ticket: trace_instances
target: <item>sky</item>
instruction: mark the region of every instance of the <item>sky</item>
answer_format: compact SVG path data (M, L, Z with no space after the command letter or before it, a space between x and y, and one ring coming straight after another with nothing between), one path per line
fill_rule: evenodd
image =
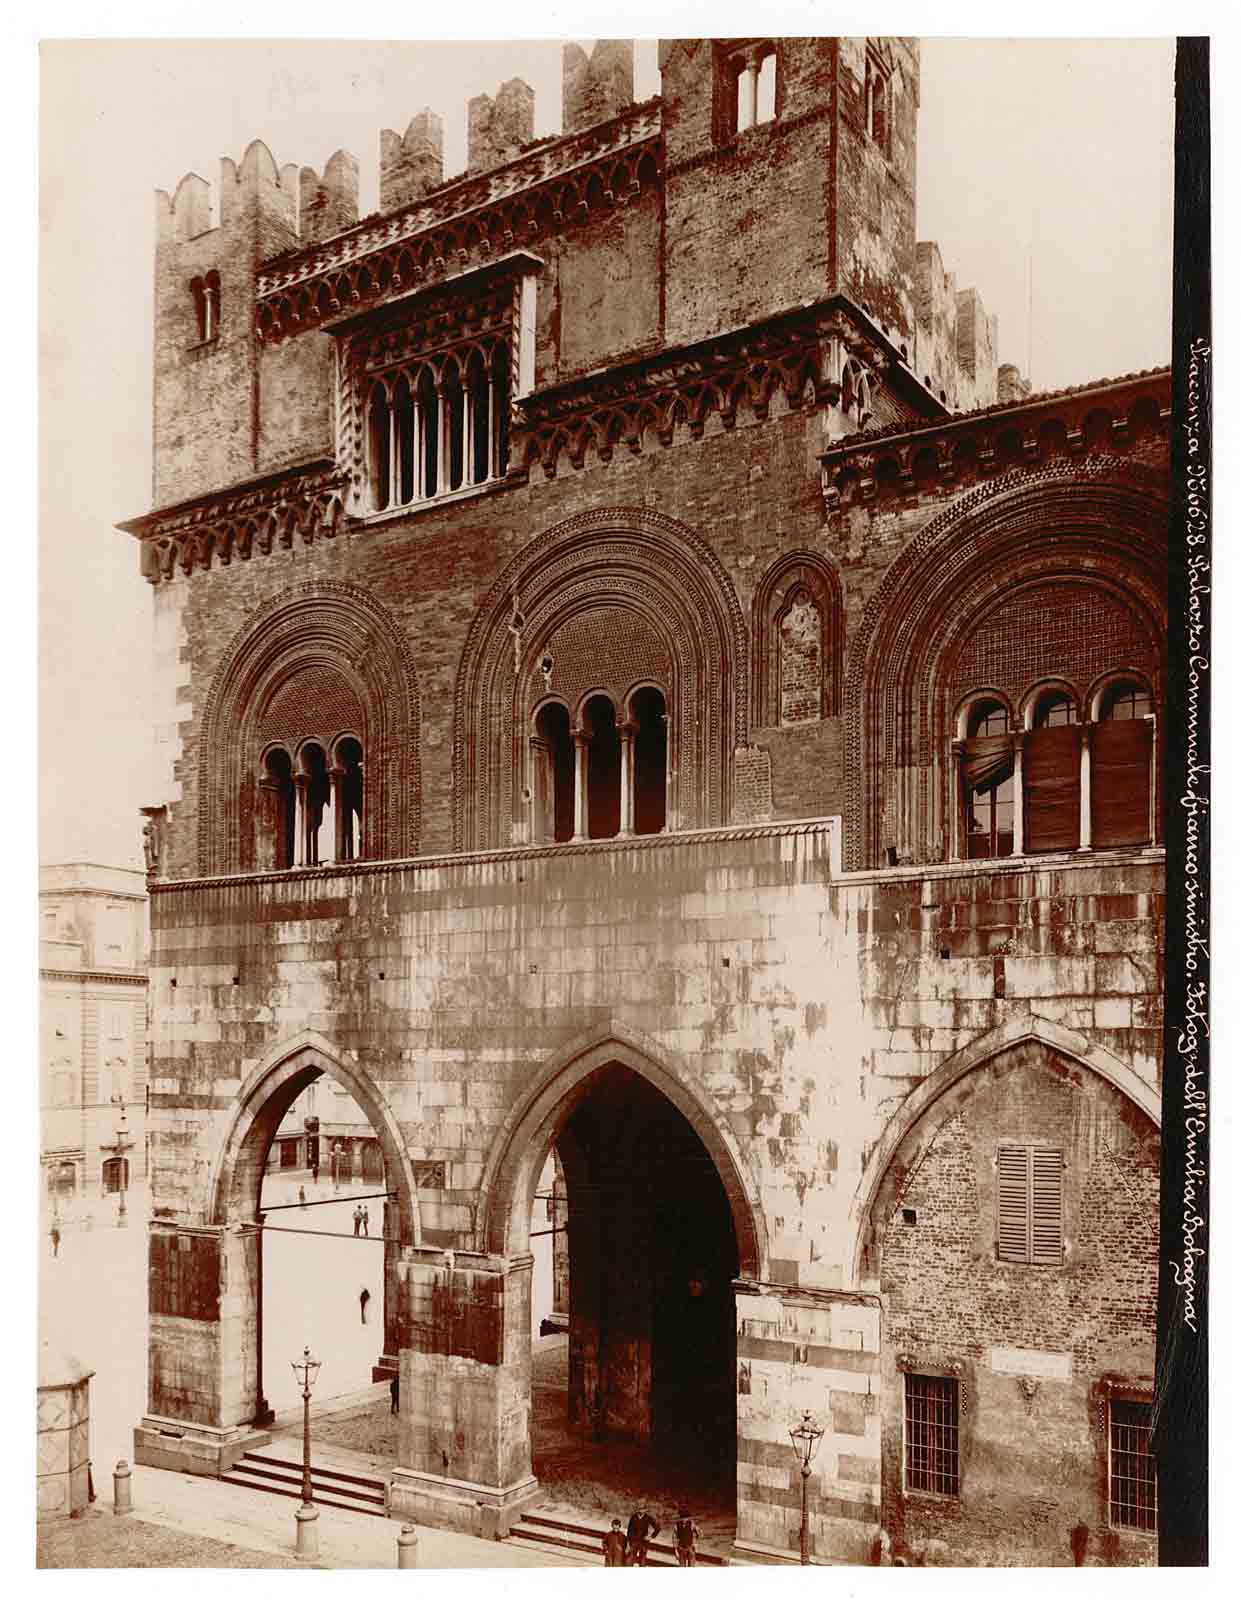
M263 137L279 164L322 166L339 146L359 157L362 214L376 207L379 129L403 127L426 104L445 118L445 176L464 166L466 101L518 74L536 89L535 135L560 131L560 43L95 40L44 43L41 76L39 328L40 398L40 859L141 864L139 807L150 800L150 594L138 575L136 542L113 525L150 509L151 351L154 189L170 190L191 169L216 186L221 155L238 159L251 138ZM1164 364L1170 352L1172 44L1169 40L1028 41L933 39L923 41L918 166L918 237L934 239L960 287L975 286L1000 323L999 359L1016 362L1042 391ZM659 92L655 45L638 45L635 95Z

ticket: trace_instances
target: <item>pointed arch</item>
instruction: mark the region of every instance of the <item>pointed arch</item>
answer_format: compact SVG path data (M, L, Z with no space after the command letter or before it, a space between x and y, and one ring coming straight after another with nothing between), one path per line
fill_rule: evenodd
M935 1105L967 1075L1014 1047L1029 1042L1037 1043L1091 1070L1133 1103L1158 1130L1161 1124L1160 1096L1129 1065L1087 1037L1039 1016L1021 1016L1012 1018L970 1042L945 1060L914 1089L890 1120L868 1158L850 1208L848 1234L852 1240L851 1285L860 1288L871 1227L872 1214L893 1160L908 1134Z
M322 1075L330 1077L343 1086L367 1116L381 1149L389 1182L396 1191L394 1213L398 1220L398 1235L403 1245L418 1246L421 1237L413 1173L398 1124L381 1090L361 1068L343 1058L320 1033L306 1029L294 1037L271 1046L245 1078L230 1114L210 1178L209 1222L225 1226L254 1221L268 1149L283 1116L304 1089Z
M755 589L752 611L753 665L753 727L778 726L781 722L780 623L798 590L807 594L818 613L820 628L819 718L839 716L843 635L843 596L839 575L831 562L816 553L800 550L781 556L766 570Z
M586 1093L594 1075L614 1062L628 1068L663 1094L691 1126L712 1159L728 1200L736 1235L741 1277L765 1280L769 1245L757 1185L728 1125L683 1065L669 1061L656 1043L637 1030L613 1021L583 1034L553 1054L531 1078L494 1139L480 1185L476 1232L478 1249L501 1254L522 1254L527 1250L531 1201L550 1147Z

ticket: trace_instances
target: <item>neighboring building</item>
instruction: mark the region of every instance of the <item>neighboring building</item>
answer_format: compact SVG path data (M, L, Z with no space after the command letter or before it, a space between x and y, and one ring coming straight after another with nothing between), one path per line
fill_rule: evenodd
M271 1144L298 1095L321 1074L348 1090L369 1121L394 1198L388 1227L383 1358L403 1379L394 1511L475 1529L508 1523L537 1492L530 1445L531 1230L548 1226L539 1186L554 1148L567 1198L570 1416L587 1430L640 1440L712 1423L694 1446L735 1467L738 1555L796 1559L801 1481L788 1427L805 1408L826 1428L811 1481L811 1547L823 1560L1151 1563L1155 1494L1146 1438L1154 1361L1164 860L1160 843L1170 379L1164 370L1037 397L996 357L996 323L915 235L917 43L903 38L664 41L660 97L632 105L632 46L565 47L564 135L532 141L532 92L518 79L470 103L469 173L445 184L433 113L382 139L380 215L358 221L356 161L279 167L261 142L222 168L218 227L197 175L158 199L154 511L130 523L154 594L156 733L164 780L154 810L150 1392L134 1445L139 1461L217 1473L254 1437L255 1210Z
M45 1192L64 1204L84 1195L115 1192L119 1185L146 1178L147 896L142 872L77 863L40 867L40 1158ZM122 1103L133 1147L126 1158L103 1148L115 1144Z

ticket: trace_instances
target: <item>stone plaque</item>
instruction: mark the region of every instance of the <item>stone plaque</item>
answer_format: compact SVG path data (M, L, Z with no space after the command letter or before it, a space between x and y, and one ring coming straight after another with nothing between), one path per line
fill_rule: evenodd
M1072 1380L1072 1355L1067 1352L1051 1352L999 1346L991 1346L989 1352L990 1369L998 1374L1068 1382Z

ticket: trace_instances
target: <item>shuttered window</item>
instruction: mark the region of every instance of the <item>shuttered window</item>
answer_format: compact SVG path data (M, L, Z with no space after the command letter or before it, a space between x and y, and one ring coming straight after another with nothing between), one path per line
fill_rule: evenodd
M1094 848L1150 843L1151 724L1144 720L1104 720L1092 729L1091 835Z
M1029 852L1077 850L1080 843L1081 728L1074 724L1037 728L1026 735L1023 760L1025 850Z
M1037 1265L1061 1265L1063 1258L1063 1155L1059 1148L1005 1144L999 1147L997 1158L997 1255L1000 1260Z

